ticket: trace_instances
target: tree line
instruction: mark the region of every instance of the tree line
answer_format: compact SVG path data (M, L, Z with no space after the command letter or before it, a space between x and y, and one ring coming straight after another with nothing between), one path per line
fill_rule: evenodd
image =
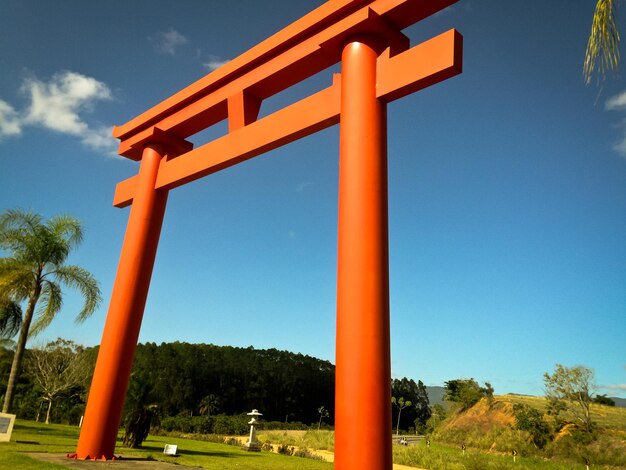
M140 416L147 409L156 420L179 416L191 418L201 416L239 415L255 408L262 412L264 421L288 423L298 422L314 426L333 425L335 368L332 363L306 355L273 349L260 349L175 342L171 343L147 343L138 345L126 400L124 421L131 413ZM24 353L24 369L18 378L14 402L16 413L22 418L43 420L61 423L77 424L83 412L99 347L84 348L70 341L59 339L42 347L29 349ZM403 431L422 432L431 415L426 388L422 382L404 378L391 380L391 392L395 402L390 404L394 427ZM0 393L4 394L12 361L13 350L5 346L0 348Z
M318 422L320 405L333 410L334 396L334 367L331 363L310 356L272 349L265 350L176 342L163 344L147 343L138 345L126 400L127 409L139 403L143 406L154 406L159 416L237 414L256 408L264 412L264 419L275 421L298 421L309 424ZM52 421L77 423L83 411L99 347L83 348L71 342L60 339L41 348L26 350L24 361L25 366L17 381L13 410L22 418L35 419L41 407L50 405ZM0 393L5 394L13 354L13 350L0 346ZM48 370L56 367L56 374L48 374L49 378L62 376L76 379L70 384L44 384L41 371L44 358L55 365L48 364L43 369ZM50 398L49 389L60 389ZM332 416L324 421L332 424ZM67 361L68 354L74 358Z

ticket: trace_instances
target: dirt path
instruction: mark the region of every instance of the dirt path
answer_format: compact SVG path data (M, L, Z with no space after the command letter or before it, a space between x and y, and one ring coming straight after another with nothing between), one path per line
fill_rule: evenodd
M104 468L118 470L168 470L181 469L181 465L153 460L145 458L126 458L118 460L102 461L90 461L70 459L64 454L42 453L25 453L30 457L45 462L63 466L74 469L91 469L91 470ZM190 468L199 469L203 467L182 467L183 468Z
M321 457L326 461L329 462L334 462L334 455L331 451L319 450L310 452ZM393 464L393 470L426 470L420 468L402 465L397 464Z
M65 454L37 453L27 453L27 455L38 460L64 466L68 468L79 469L92 469L104 468L118 470L172 470L184 468L193 468L198 469L202 467L183 467L178 464L163 462L141 458L128 458L117 460L102 462L98 462L68 459ZM316 451L315 454L318 455L328 462L334 462L334 454L329 451ZM395 464L393 466L393 470L425 470L413 467Z

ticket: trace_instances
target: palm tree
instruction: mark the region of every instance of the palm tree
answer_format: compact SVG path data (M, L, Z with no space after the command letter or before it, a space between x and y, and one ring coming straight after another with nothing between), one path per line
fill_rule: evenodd
M217 396L213 394L209 394L202 399L199 405L199 415L206 415L210 416L217 412L220 406L220 400Z
M124 420L125 428L125 434L123 440L124 445L133 448L141 448L142 443L148 436L153 418L155 417L158 411L158 405L154 403L153 395L154 391L154 380L150 371L143 371L138 373L133 373L126 397L125 404L126 411Z
M396 405L398 408L398 415L396 431L396 434L398 437L399 433L399 428L401 413L404 408L410 407L413 403L409 400L405 400L402 396L398 399L395 398L397 397L392 397L391 400L393 405Z
M77 323L83 321L95 311L101 300L99 285L95 278L86 270L78 266L64 264L72 248L78 245L82 239L82 230L80 222L71 216L62 215L54 217L45 222L40 215L19 210L9 210L0 216L0 249L10 253L10 257L0 258L0 297L2 301L1 318L7 318L9 305L15 317L15 307L26 301L26 309L23 314L16 348L3 405L3 412L7 413L11 409L16 381L21 369L27 339L39 333L49 325L62 306L61 284L77 289L84 298L84 306L76 318ZM36 317L31 329L31 323L36 313Z
M583 75L586 84L590 83L592 74L596 68L598 56L600 60L598 67L602 81L608 71L616 71L619 65L620 57L619 47L620 39L619 30L615 21L615 12L618 0L598 0L596 6L592 22L591 31L587 46L583 68Z

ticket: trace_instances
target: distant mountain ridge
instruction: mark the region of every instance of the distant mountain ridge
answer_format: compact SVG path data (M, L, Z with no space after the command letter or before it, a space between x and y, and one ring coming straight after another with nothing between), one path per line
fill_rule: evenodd
M626 399L617 397L607 397L609 398L615 402L615 406L617 407L626 408Z
M426 390L428 397L429 401L429 405L432 406L436 404L444 404L445 387L439 386L426 386Z

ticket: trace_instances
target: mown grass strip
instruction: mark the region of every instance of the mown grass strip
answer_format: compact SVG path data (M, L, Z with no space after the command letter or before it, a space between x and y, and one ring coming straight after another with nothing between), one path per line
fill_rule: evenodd
M238 447L192 439L157 436L149 436L141 449L129 449L119 443L115 453L124 457L136 457L174 463L183 466L193 466L216 470L230 470L234 467L243 470L315 470L332 469L332 464L316 460L280 455L267 452L247 452ZM67 454L75 451L79 433L79 429L73 426L55 425L48 425L21 420L17 420L10 443L0 443L0 468L56 469L65 467L36 460L24 454L28 453L44 453ZM179 457L171 457L163 454L165 443L178 445Z

